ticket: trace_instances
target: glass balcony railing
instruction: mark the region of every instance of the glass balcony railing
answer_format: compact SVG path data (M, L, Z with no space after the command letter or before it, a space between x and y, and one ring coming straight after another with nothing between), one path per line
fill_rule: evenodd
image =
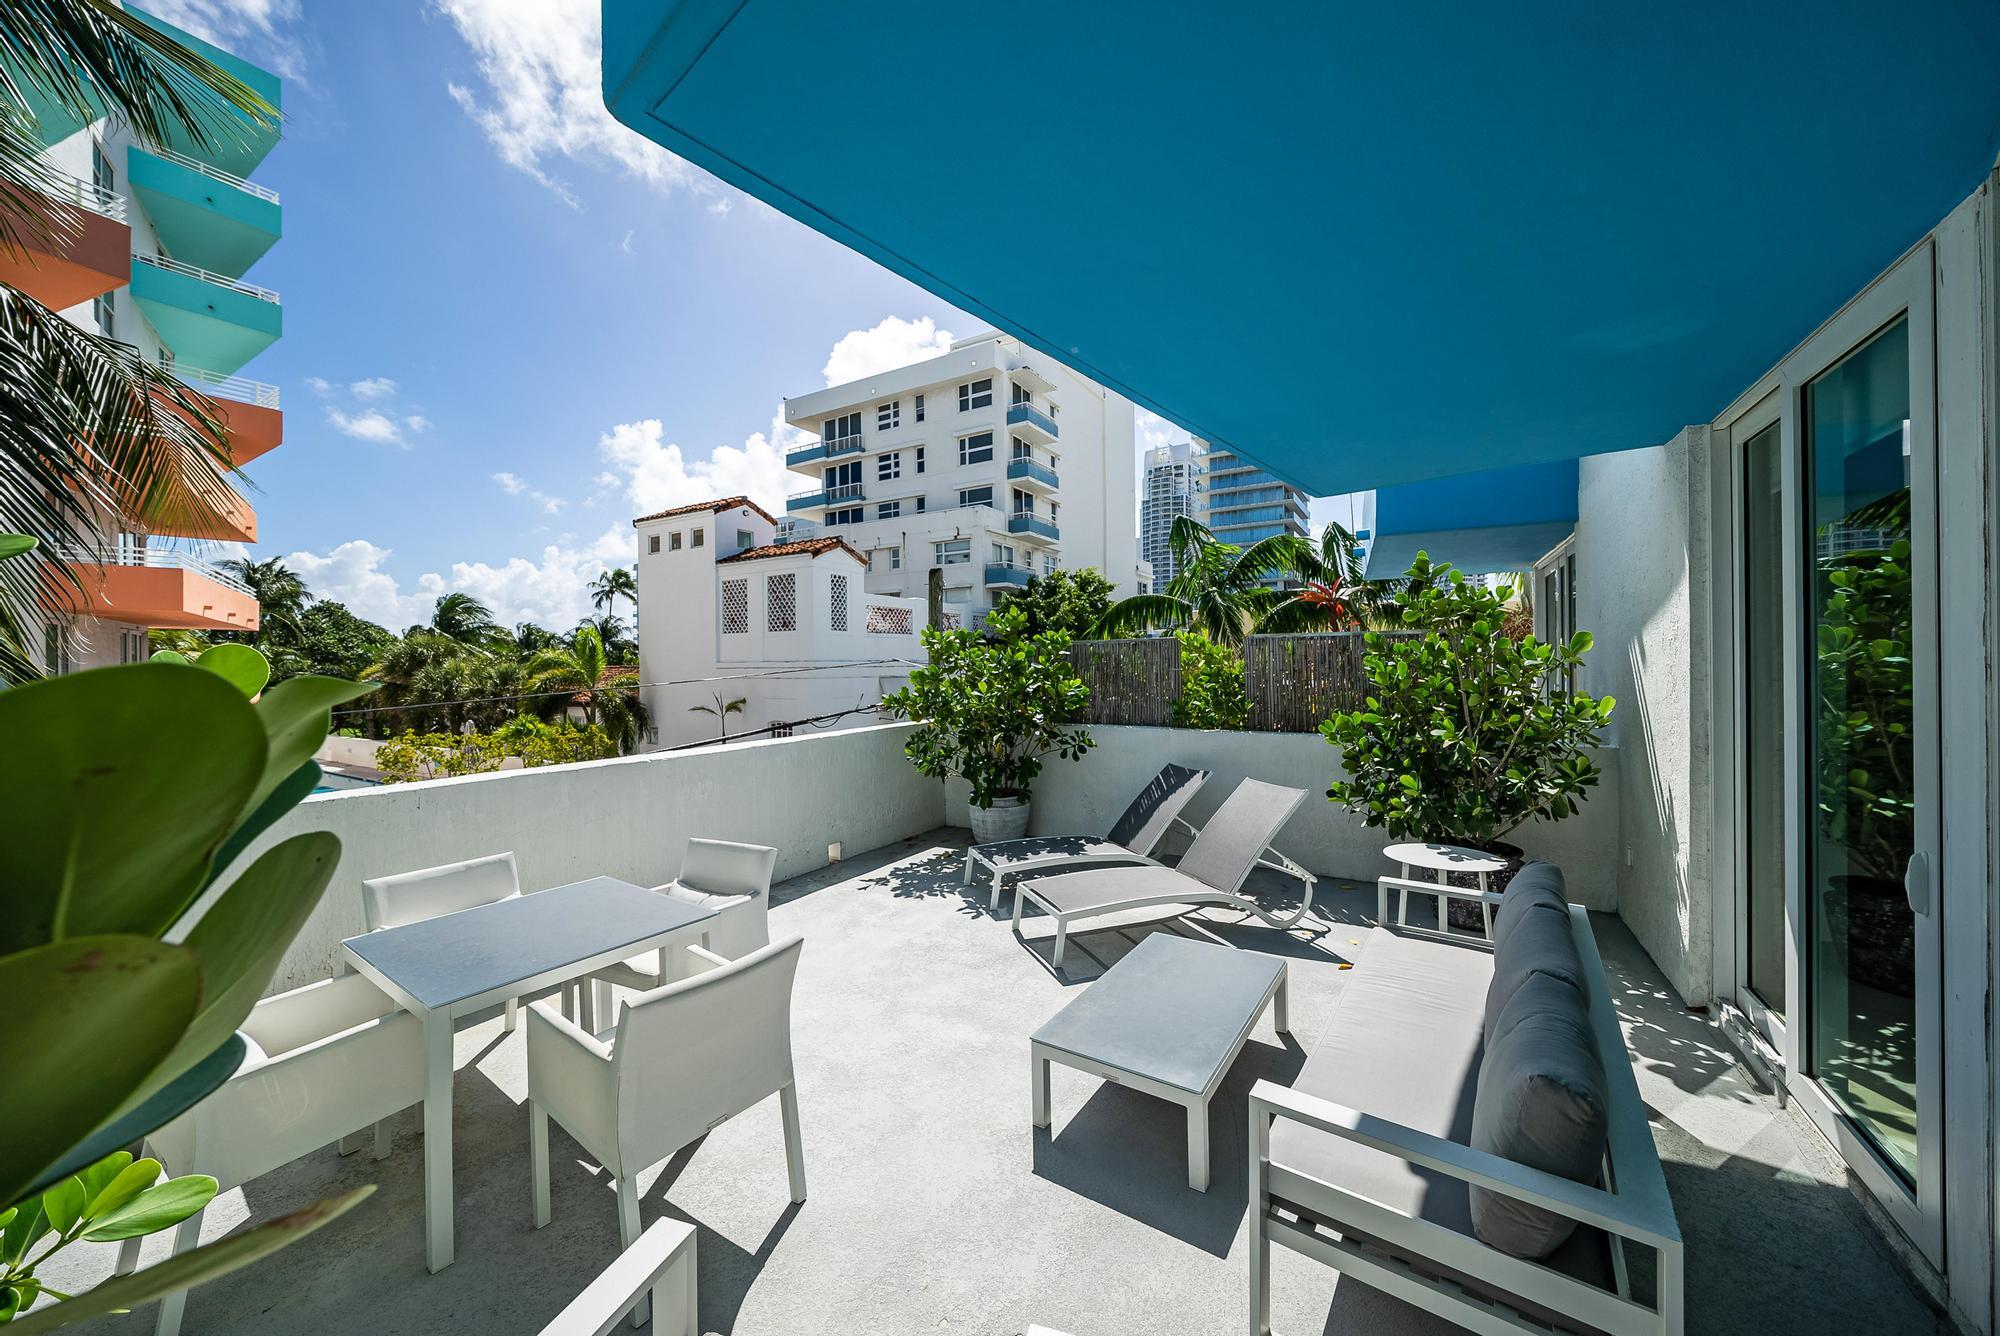
M1059 435L1059 429L1053 417L1031 403L1019 402L1009 406L1006 421L1010 428L1018 428L1031 433L1039 432L1045 440L1056 440Z
M1059 477L1055 470L1030 457L1022 456L1010 460L1006 475L1009 480L1038 484L1053 491L1060 488Z
M1030 535L1052 541L1059 541L1059 530L1057 525L1048 519L1032 512L1021 511L1008 516L1008 532L1017 535Z
M1033 576L1033 570L1025 564L1013 562L988 562L984 569L984 583L988 586L1025 587Z
M862 452L865 448L864 438L859 433L845 436L807 442L787 449L786 460L788 466L810 462L817 459L838 457Z

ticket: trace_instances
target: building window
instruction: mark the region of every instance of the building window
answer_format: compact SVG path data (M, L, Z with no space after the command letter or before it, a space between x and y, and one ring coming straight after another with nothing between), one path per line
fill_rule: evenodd
M692 530L691 543L691 547L696 548L700 548L704 546L704 528L697 527Z
M1012 446L1011 457L1016 460L1031 460L1033 456L1031 445L1017 437L1012 439Z
M1052 554L1045 553L1042 558L1043 564L1043 575L1053 574L1058 565L1056 557Z
M754 545L754 535L752 531L739 528L736 532L736 549L739 551L748 549Z
M682 547L682 533L678 531L674 531L669 534L668 546L670 551L679 551Z
M862 414L857 411L825 420L823 427L823 440L830 445L837 441L849 438L858 438L862 431Z
M722 633L726 635L748 633L747 589L748 579L736 579L722 581Z
M893 546L887 549L888 566L890 570L901 570L901 546Z
M1025 386L1018 384L1011 384L1011 403L1016 404L1032 404L1032 396Z
M900 424L900 399L877 405L877 432L885 432L898 428Z
M970 539L955 539L933 542L935 563L938 567L970 563Z
M963 466L972 464L988 462L993 458L993 433L983 432L959 439L958 444L959 465Z
M828 526L859 524L865 522L865 507L852 507L827 512L824 524Z
M659 534L648 535L647 541L648 545L647 550L649 554L658 554L661 550L661 543Z
M916 394L914 398L914 421L919 423L924 422L926 417L925 398L924 394Z
M771 632L789 632L797 629L797 573L785 573L768 577L766 584L767 612L767 630Z
M1023 489L1015 488L1012 493L1013 507L1013 513L1031 515L1034 510L1034 496Z
M913 513L924 513L927 508L927 498L923 496L914 497Z
M925 470L925 461L926 457L925 446L916 446L914 453L914 472L921 475Z
M901 452L895 452L880 456L877 461L879 482L901 478Z
M114 304L110 294L106 293L92 299L92 312L100 335L106 338L115 338Z
M772 738L789 738L794 736L794 726L792 722L784 721L774 721L766 727L768 735Z
M993 489L990 485L981 487L960 489L958 505L963 506L991 506L993 499Z
M961 412L990 407L992 403L992 379L988 377L976 381L960 384L958 388L959 408Z
M878 503L876 519L881 520L895 519L901 516L901 502L897 501Z
M829 608L830 626L833 631L844 632L849 629L848 577L844 575L832 575L830 579L830 591Z

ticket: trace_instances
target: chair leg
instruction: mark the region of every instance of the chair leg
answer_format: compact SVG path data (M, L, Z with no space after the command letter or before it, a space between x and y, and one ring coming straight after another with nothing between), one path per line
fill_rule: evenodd
M343 1136L336 1144L338 1153L343 1156L350 1155L359 1151L367 1143L363 1140L366 1134L362 1129Z
M992 883L989 901L989 914L997 914L1000 904L1003 876L996 870L992 877Z
M140 1260L143 1240L140 1236L124 1240L120 1246L113 1273L118 1276L129 1275L137 1269Z
M1052 962L1052 967L1058 970L1062 968L1065 955L1068 926L1066 922L1058 917L1054 942Z
M384 1119L375 1123L373 1131L373 1158L379 1161L389 1157L392 1147L392 1135L388 1120Z
M520 1004L518 999L510 999L505 1003L503 1033L512 1033L516 1031L519 1021L519 1008Z
M183 1290L163 1296L156 1321L155 1336L178 1336L184 1312L187 1292ZM172 1252L175 1257L198 1246L204 1211L198 1211L180 1224L175 1233Z
M801 1134L795 1080L782 1087L779 1091L787 1160L791 1199L794 1203L803 1203L807 1196Z
M533 1222L536 1229L546 1226L551 1218L548 1114L539 1103L530 1100L528 1105L530 1122L530 1157Z
M617 1198L621 1243L621 1249L629 1249L639 1236L640 1226L636 1177L627 1175L617 1181ZM636 1328L644 1326L651 1314L650 1291L632 1308L631 1325Z

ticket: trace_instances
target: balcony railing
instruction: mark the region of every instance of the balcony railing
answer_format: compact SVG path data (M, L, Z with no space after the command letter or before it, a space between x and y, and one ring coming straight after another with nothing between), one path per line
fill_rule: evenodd
M1008 533L1019 535L1026 534L1052 541L1059 541L1059 529L1053 522L1032 512L1020 511L1008 516Z
M1010 405L1005 422L1011 427L1022 427L1041 432L1047 439L1052 440L1059 438L1059 430L1054 418L1031 403L1019 402Z
M847 501L858 501L863 499L863 483L838 484L826 486L824 491L827 502L831 504Z
M1034 575L1033 568L1024 563L1003 561L986 563L984 573L984 581L987 586L1008 586L1025 587Z
M1059 475L1051 468L1030 457L1020 456L1010 460L1006 476L1011 480L1037 483L1050 489L1060 489Z
M248 296L274 304L280 304L280 296L275 290L183 263L162 255L133 253L134 263L142 263L187 276L232 290Z
M146 150L156 156L272 203L280 204L278 191L227 172L189 156L162 146L157 146Z
M246 596L255 597L254 592L246 583L211 564L182 551L170 549L110 547L100 551L84 545L71 545L58 550L62 560L71 564L184 570Z
M280 407L280 391L278 386L244 377L219 373L177 363L166 363L167 367L178 379L212 397L276 409Z
M60 203L75 206L121 223L129 221L127 200L120 194L92 182L65 173L48 171L39 185L40 193Z
M836 457L863 452L866 443L861 435L853 434L845 436L806 442L789 448L786 453L787 464L794 464L806 462L814 459Z

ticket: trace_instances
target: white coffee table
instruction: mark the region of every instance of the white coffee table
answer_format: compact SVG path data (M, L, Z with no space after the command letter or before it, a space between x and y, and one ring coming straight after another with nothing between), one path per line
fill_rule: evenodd
M1412 869L1416 868L1437 874L1431 880L1440 885L1447 884L1450 872L1475 874L1480 892L1490 891L1490 876L1507 868L1508 860L1500 856L1466 847L1434 842L1408 842L1390 846L1384 850L1384 857L1400 865L1402 880L1413 880ZM1388 918L1388 885L1378 881L1378 923L1386 923ZM1407 926L1410 888L1399 887L1398 925ZM1482 902L1483 925L1487 938L1492 936L1492 906ZM1447 902L1440 896L1439 908L1440 928L1446 928Z

